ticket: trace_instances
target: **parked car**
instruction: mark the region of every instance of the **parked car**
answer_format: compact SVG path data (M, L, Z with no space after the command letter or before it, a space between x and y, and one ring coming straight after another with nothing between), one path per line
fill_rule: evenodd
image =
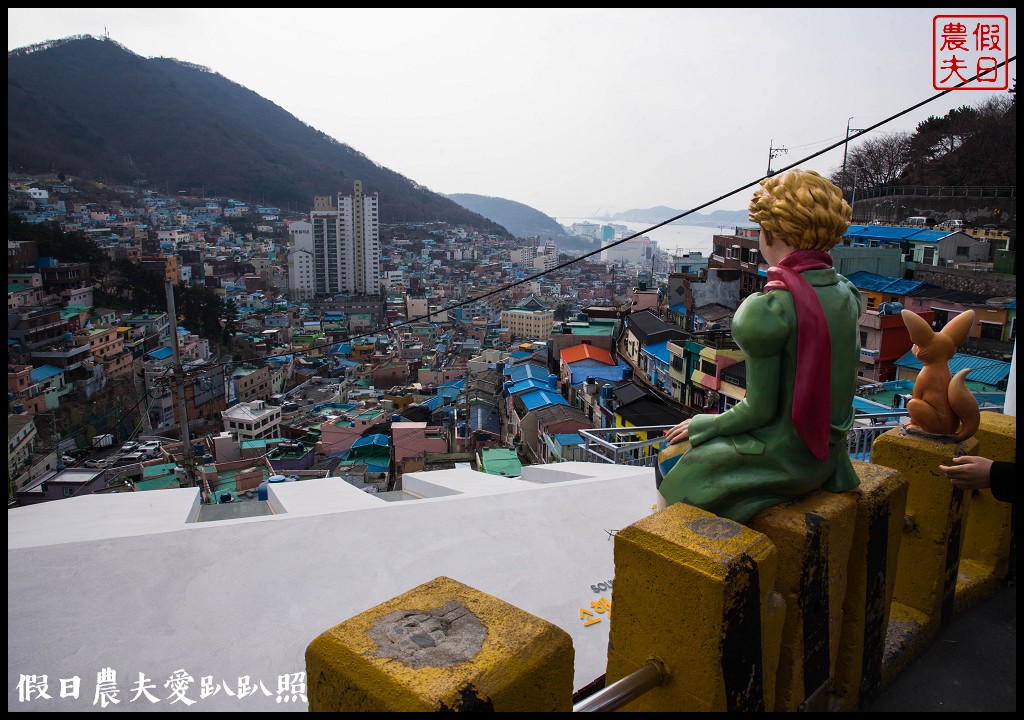
M108 461L103 459L89 459L84 462L84 467L95 468L102 468L107 467Z
M72 466L77 462L76 458L66 454L61 456L61 463L66 466Z
M120 456L117 462L118 465L124 465L143 462L150 457L141 451L137 451L132 453L127 453Z
M121 448L121 453L126 453L133 452L139 449L140 443L135 441L130 441L123 444Z

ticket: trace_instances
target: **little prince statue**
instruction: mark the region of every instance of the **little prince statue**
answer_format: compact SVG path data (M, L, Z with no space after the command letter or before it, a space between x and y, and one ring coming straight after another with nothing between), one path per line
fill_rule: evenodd
M848 228L852 213L839 188L815 172L795 169L762 180L749 205L750 220L760 226L760 252L770 267L764 291L750 295L739 305L732 323L733 338L746 357L746 398L722 414L699 414L666 431L667 446L659 454L655 482L664 505L683 502L744 524L760 511L821 488L838 493L854 489L860 484L847 451L847 434L854 420L853 404L860 353L858 322L864 308L862 296L854 285L834 269L829 252Z

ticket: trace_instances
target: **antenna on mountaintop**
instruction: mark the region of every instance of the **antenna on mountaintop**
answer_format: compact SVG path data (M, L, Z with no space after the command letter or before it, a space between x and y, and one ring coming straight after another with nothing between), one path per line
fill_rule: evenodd
M109 41L109 33L106 26L104 28L104 39Z

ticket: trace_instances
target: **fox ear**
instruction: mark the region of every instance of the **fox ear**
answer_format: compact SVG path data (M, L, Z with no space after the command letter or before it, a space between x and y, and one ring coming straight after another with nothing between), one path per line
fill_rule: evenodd
M976 315L974 310L966 310L958 315L944 326L942 333L948 336L953 342L956 347L959 347L967 337L975 321Z
M915 313L904 308L901 313L904 323L908 330L912 342L920 347L927 347L931 342L934 336L934 332L926 321L921 317Z

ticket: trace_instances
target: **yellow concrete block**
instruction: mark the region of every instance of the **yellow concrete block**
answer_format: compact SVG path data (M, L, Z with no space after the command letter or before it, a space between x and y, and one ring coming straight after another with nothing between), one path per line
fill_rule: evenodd
M750 528L764 534L775 546L778 553L776 587L785 601L785 617L776 686L775 711L824 710L827 706L828 692L836 661L842 624L842 609L847 583L847 569L856 520L857 495L853 493L835 493L819 490L787 503L764 510L750 521Z
M876 439L872 447L872 462L899 470L909 481L906 529L902 540L894 601L914 609L928 617L928 623L946 624L952 619L955 584L963 535L963 523L965 512L964 492L955 488L939 469L939 465L950 465L955 454L977 454L978 440L971 438L959 444L907 433L895 428Z
M857 515L847 574L847 585L842 615L842 628L829 706L831 711L857 711L866 700L870 700L880 689L892 598L896 577L909 482L898 471L876 464L854 461L853 465L858 474L863 495L857 502Z
M564 630L502 601L446 577L439 577L339 624L312 640L306 652L309 711L427 712L432 711L572 711L574 652L570 636Z
M661 663L668 676L666 682L629 703L624 709L634 711L762 711L769 708L777 663L781 617L779 597L773 592L776 558L775 548L763 535L732 521L680 502L620 530L615 537L615 581L606 682L612 683L654 659Z
M940 627L930 616L900 603L894 599L890 608L890 616L886 636L882 668L881 688L885 688L896 678L914 661L918 659L931 643Z
M964 526L964 537L956 586L954 616L958 616L978 603L996 593L1009 575L1012 541L1012 505L995 499L989 489L968 492L967 516ZM997 461L1016 461L1016 417L988 411L981 413L981 424L975 436L979 444L977 454Z

